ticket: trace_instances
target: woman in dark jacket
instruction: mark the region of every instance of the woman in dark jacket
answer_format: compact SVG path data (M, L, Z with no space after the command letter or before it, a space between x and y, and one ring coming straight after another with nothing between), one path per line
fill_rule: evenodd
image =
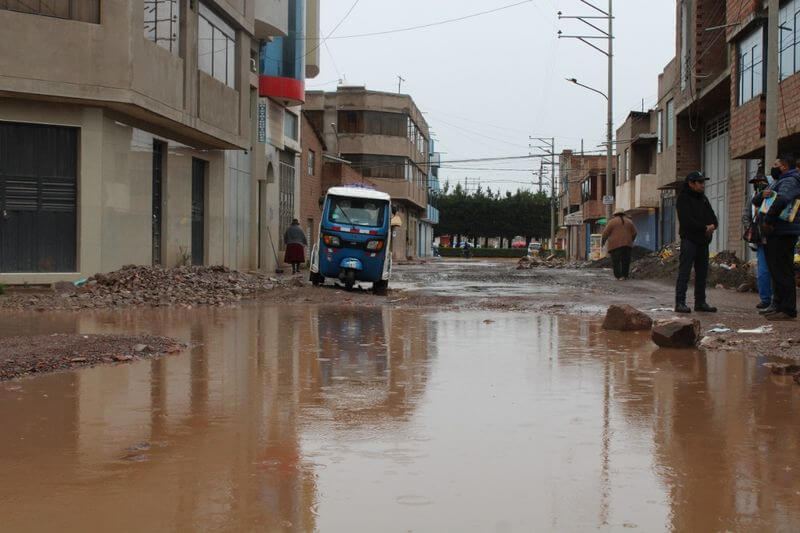
M306 236L301 228L297 219L293 219L292 223L287 229L284 234L284 240L286 247L284 262L288 263L292 265L292 273L298 273L300 270L300 265L305 262L304 253L304 247L307 243Z

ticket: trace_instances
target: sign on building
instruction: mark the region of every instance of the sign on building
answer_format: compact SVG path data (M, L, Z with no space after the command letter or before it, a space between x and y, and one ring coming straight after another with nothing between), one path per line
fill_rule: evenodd
M610 195L607 195L603 196L602 201L603 205L614 205L614 196Z
M259 143L266 143L267 115L267 103L263 99L258 102L257 123L257 139Z
M570 214L569 214L564 217L564 225L569 226L578 226L583 224L583 219L581 210Z

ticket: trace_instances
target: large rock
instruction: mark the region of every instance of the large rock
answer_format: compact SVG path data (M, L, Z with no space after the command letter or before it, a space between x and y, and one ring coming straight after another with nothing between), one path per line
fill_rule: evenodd
M648 330L651 328L653 321L648 315L627 304L619 305L614 304L609 307L603 324L603 328L609 330L629 331L642 330Z
M684 318L671 318L673 319L658 320L654 322L652 332L652 339L659 347L674 348L691 348L695 347L702 337L700 324L699 320Z

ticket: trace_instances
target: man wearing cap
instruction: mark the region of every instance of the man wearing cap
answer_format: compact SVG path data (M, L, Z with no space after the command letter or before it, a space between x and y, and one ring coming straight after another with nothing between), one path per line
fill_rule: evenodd
M750 245L757 253L757 273L756 277L757 285L760 301L756 307L761 310L770 308L772 301L772 283L766 259L766 249L763 241ZM759 164L759 167L755 177L749 180L749 183L753 185L755 197L762 197L762 194L769 184L768 178L764 174L763 169L763 165ZM757 210L753 205L749 208L755 210L755 214L751 214L750 219L756 219L758 215Z
M795 276L794 272L794 251L800 232L800 220L788 221L778 217L785 208L800 196L800 172L795 168L796 162L794 155L786 154L775 161L771 170L775 182L764 191L761 196L756 196L752 202L754 206L760 207L765 198L775 197L767 213L762 215L762 233L766 238L766 258L773 286L772 306L760 311L768 320L794 320L797 314Z
M709 246L714 232L718 226L718 221L709 201L704 193L706 177L701 172L693 172L687 175L684 185L677 198L676 208L679 224L679 233L681 240L679 270L676 287L675 313L690 313L691 309L686 305L686 295L692 267L695 271L695 297L694 301L695 311L704 312L717 312L716 308L709 305L706 300L706 285L709 263Z

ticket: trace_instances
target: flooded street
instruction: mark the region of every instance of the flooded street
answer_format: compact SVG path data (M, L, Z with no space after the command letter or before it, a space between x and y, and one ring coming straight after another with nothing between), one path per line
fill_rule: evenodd
M105 366L0 383L0 473L0 513L3 531L153 531L157 530L268 531L563 531L635 528L645 531L800 530L800 482L795 471L799 440L800 391L789 377L772 376L758 357L734 353L656 351L647 334L604 332L597 319L514 312L446 311L306 305L276 306L253 304L221 309L159 309L3 317L0 334L149 332L189 341L193 347L185 353L127 365Z

